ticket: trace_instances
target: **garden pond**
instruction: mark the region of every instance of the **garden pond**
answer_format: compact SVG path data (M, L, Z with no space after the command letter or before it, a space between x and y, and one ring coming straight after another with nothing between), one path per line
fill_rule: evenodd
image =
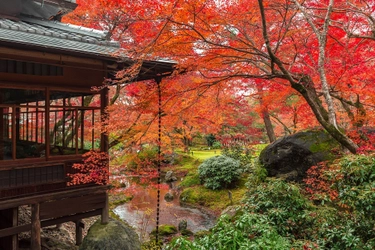
M124 204L118 206L114 209L114 213L118 215L123 220L135 228L142 240L147 239L152 230L156 227L157 192L155 185L140 185L138 181L134 178L126 178L126 188L131 189L134 194L134 198L130 201ZM160 191L160 211L159 224L169 224L178 227L179 222L183 220L187 220L187 229L195 233L204 230L208 230L214 226L216 219L215 215L204 210L180 205L179 195L178 182L174 182L169 184L164 184ZM173 194L174 199L168 202L164 198L167 193Z

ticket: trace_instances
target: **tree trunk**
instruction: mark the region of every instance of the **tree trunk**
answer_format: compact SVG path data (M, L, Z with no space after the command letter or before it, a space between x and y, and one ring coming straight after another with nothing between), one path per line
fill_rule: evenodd
M264 108L262 112L263 122L264 120L265 127L270 143L274 142L276 139L276 138L272 124L272 122L270 118L269 112L268 112L267 108Z
M311 78L308 76L304 76L300 79L300 83L292 82L292 87L300 93L305 99L309 105L316 117L318 121L329 134L335 139L343 146L348 149L351 153L355 154L358 148L358 146L348 137L339 130L335 125L330 122L329 114L328 113L323 106L317 94L315 88L311 85L313 85Z
M261 114L265 127L267 135L271 144L273 142L277 139L276 138L270 117L267 104L265 102L264 104L263 95L264 95L263 88L262 86L257 86L258 93L259 97L259 101L261 109Z

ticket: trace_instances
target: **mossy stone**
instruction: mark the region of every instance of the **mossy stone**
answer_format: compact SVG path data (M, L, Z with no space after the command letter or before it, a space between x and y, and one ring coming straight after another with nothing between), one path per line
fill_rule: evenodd
M288 181L293 181L300 182L306 177L306 170L319 162L336 159L338 155L334 153L340 148L338 142L331 137L325 130L310 130L301 132L281 138L266 147L261 153L259 157L260 162L266 169L269 177L277 177L286 179Z
M159 226L159 236L167 236L172 235L177 233L178 231L175 225L164 224ZM157 228L153 229L151 233L152 235L156 235L156 229Z
M116 249L127 250L141 250L141 244L137 234L132 228L123 222L118 221L111 218L107 224L101 224L99 220L94 223L90 228L87 235L84 239L82 244L79 249L82 250L112 250Z
M195 234L190 230L186 229L185 229L184 229L180 231L181 235L186 236L191 236Z

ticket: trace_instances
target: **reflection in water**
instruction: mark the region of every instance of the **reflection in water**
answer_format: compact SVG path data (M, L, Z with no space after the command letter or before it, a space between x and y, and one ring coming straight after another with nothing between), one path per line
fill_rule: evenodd
M150 233L155 228L157 200L157 191L155 187L142 187L133 182L127 185L128 188L132 188L136 192L133 199L129 202L115 208L114 211L120 218L127 222L137 230L138 234L143 238L145 233ZM214 226L215 217L214 216L204 213L197 209L193 208L181 207L179 203L178 191L172 187L161 189L160 218L159 224L171 224L177 227L180 221L185 220L187 221L188 229L195 233L202 230L207 230ZM170 202L165 202L164 197L167 192L173 193L174 200Z

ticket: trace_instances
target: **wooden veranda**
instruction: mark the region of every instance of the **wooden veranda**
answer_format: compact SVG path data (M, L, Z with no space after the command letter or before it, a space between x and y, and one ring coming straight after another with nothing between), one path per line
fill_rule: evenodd
M108 88L103 88L93 91L92 86L101 86L104 79L112 76L114 71L133 63L118 56L119 44L105 40L106 33L60 23L54 16L62 11L66 13L76 7L75 1L50 0L41 5L39 0L5 0L0 3L0 249L9 250L18 249L18 233L31 231L31 250L41 250L40 232L42 227L59 224L69 221L76 222L76 243L80 244L82 237L82 226L81 219L101 214L102 223L108 221L108 205L107 186L90 184L68 186L69 174L74 173L73 164L82 162L82 154L92 149L108 152L108 137L100 132L97 126L108 104ZM137 80L152 79L172 70L174 65L166 62L146 61L143 65ZM19 210L20 206L29 206L31 210L31 222L27 224L19 224Z

